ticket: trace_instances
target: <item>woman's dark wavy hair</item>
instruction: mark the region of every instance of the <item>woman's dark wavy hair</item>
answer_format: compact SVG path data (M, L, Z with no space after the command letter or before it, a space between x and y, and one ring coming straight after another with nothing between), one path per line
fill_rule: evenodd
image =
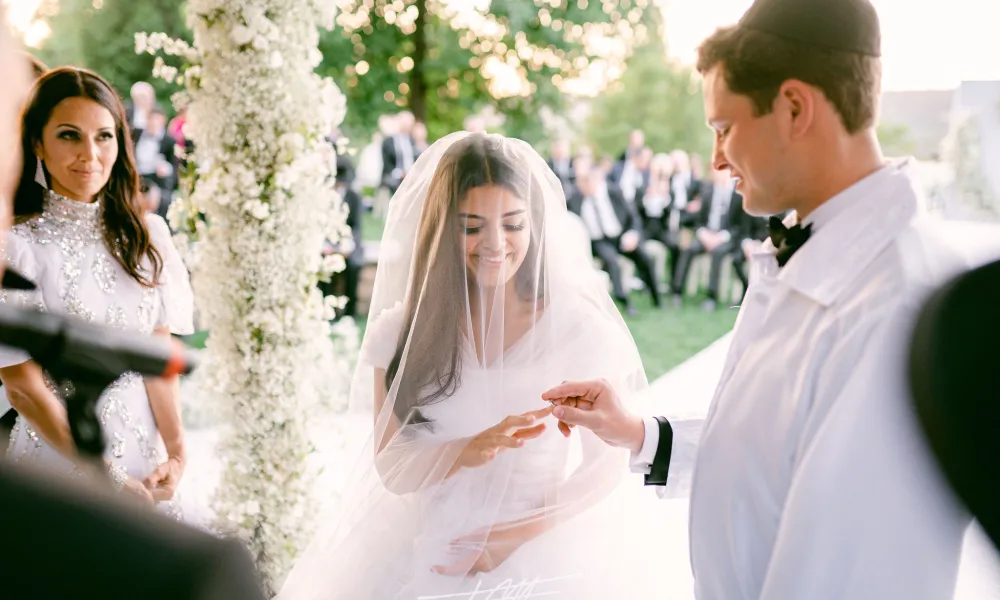
M408 296L404 308L404 327L385 377L386 389L390 389L400 370L402 358L406 354L405 376L399 379L393 410L396 416L404 425L431 424L418 409L450 397L460 384L462 335L459 318L466 310L467 292L465 255L453 235L461 229L458 205L472 189L485 186L499 186L507 189L527 203L530 216L530 245L514 280L516 292L522 300L538 303L544 298L543 244L544 206L540 182L526 174L529 168L505 154L503 141L478 133L455 143L443 155L429 185L415 243L415 254ZM444 292L433 298L425 296L427 290Z
M122 102L109 84L93 71L71 67L62 67L47 72L37 80L22 116L22 149L25 159L20 182L14 198L14 217L19 221L42 212L45 191L36 181L35 143L42 140L43 131L57 105L68 98L85 98L98 103L108 110L114 118L118 152L109 180L100 193L103 199L104 244L130 277L145 287L157 285L162 268L162 257L152 243L139 202L140 179L135 164L132 148L133 144ZM144 257L150 262L148 271L141 265ZM51 185L51 177L46 170L46 178Z

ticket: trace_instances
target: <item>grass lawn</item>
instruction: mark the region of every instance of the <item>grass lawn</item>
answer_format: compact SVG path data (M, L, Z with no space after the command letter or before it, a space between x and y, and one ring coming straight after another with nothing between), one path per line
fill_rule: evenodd
M688 297L681 308L654 309L648 293L632 293L632 302L640 313L635 317L625 319L639 350L650 383L703 349L733 328L738 312L736 308L721 307L713 312L705 312L699 307L704 297Z

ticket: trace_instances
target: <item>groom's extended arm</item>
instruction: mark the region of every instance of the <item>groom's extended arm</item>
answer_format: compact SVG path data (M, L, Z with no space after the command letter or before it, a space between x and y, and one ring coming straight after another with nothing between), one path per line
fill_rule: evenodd
M643 420L645 435L642 448L631 456L630 465L632 472L645 474L645 485L660 486L665 486L668 478L673 442L673 430L671 425L665 417L650 417Z
M560 428L567 437L572 426L581 426L589 429L607 444L630 449L633 454L629 465L633 471L646 474L646 485L664 486L667 480L673 443L673 429L665 417L654 417L644 420L628 411L610 384L602 379L592 381L568 382L555 387L543 394L542 398L557 405L553 414L561 421Z

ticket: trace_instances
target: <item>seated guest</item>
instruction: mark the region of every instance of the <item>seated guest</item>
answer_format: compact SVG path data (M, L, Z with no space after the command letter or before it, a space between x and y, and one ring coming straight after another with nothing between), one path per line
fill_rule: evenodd
M708 296L702 307L708 310L715 310L718 300L718 292L723 262L727 261L742 241L739 229L743 221L742 197L735 190L734 183L727 171L713 171L712 180L701 187L702 202L695 230L695 236L690 246L681 252L675 277L672 283L672 292L676 298L683 293L693 257L706 253L711 256Z
M609 177L609 181L615 184L621 192L626 201L634 205L640 203L643 194L648 183L650 165L653 154L652 150L648 148L642 148L638 152L634 152L628 159L616 165Z
M622 304L629 316L637 314L626 292L619 263L619 257L623 256L634 262L637 272L651 294L654 305L660 307L660 296L653 277L653 265L651 259L642 249L641 222L639 216L626 202L617 188L608 184L602 171L592 168L582 172L578 171L576 193L567 200L567 208L581 217L585 224L591 239L593 254L600 259L611 280L615 300Z
M672 238L669 234L669 208L671 204L670 180L673 170L673 162L669 155L660 152L651 159L647 187L643 190L636 207L643 224L643 234L646 239L659 241L667 247L665 270L665 281L672 281L679 256L678 240Z
M731 254L735 273L740 280L743 287L743 296L745 296L749 283L747 268L750 256L755 252L759 251L769 234L767 224L769 220L765 217L756 217L742 211L740 222L734 230L734 236L737 241Z

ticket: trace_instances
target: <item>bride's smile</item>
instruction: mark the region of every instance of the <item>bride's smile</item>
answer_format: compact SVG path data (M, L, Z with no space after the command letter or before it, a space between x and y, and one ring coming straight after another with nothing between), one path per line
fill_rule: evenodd
M470 276L482 287L495 287L508 283L523 263L530 241L530 221L526 203L509 189L499 186L489 185L471 189L459 203L459 215L467 268Z

